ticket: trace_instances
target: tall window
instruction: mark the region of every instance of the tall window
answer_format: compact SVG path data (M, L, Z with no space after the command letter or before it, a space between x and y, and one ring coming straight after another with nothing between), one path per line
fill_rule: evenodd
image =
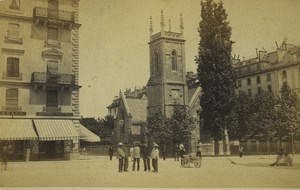
M172 65L172 71L177 71L177 53L174 49L172 52L172 59L171 57Z
M257 93L261 93L262 89L261 91L261 87L257 87Z
M268 92L272 92L272 86L270 85L268 85Z
M9 8L9 9L16 10L20 10L20 0L11 0L11 2Z
M252 92L251 89L248 89L248 96L251 97L252 96Z
M267 81L271 81L271 74L269 72L267 75Z
M8 40L18 40L19 42L20 38L20 25L15 23L9 23L8 26L7 36Z
M52 107L57 108L58 106L58 91L54 90L48 90L46 94L46 104L47 108Z
M242 85L241 80L238 80L238 87L241 87Z
M283 70L282 73L282 80L287 80L287 75L286 70Z
M7 89L6 92L6 109L9 110L17 110L18 108L18 89Z
M50 27L48 27L47 35L47 39L49 40L53 40L57 41L58 39L58 28Z
M7 59L7 77L19 77L19 60L18 58L10 57L8 58Z
M260 84L261 83L260 76L257 76L257 84Z
M249 78L247 78L247 85L250 86L251 84L251 79Z

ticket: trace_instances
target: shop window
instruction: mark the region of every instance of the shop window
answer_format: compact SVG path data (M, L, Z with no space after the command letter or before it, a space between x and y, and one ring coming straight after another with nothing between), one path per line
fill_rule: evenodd
M172 61L172 71L177 71L177 53L174 49L172 52L171 63Z
M18 110L18 95L19 97L18 89L7 89L6 92L6 110Z
M19 58L12 57L8 57L10 58L7 58L7 63L6 76L9 77L19 77Z

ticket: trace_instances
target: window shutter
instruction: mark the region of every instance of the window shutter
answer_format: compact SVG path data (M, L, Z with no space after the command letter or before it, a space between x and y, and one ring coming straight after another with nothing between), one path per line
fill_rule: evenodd
M18 89L7 89L6 92L6 109L11 110L17 109L18 107Z
M7 77L19 77L19 60L20 59L16 58L9 57L7 60Z

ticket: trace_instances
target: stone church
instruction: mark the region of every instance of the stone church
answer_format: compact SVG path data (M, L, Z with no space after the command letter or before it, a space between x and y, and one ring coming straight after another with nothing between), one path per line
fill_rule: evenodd
M137 140L141 142L145 142L145 128L147 115L160 111L167 117L171 117L175 105L182 105L187 107L191 115L195 121L195 130L189 143L186 145L190 152L196 152L196 146L199 139L200 141L200 120L199 115L200 105L199 98L201 90L199 86L197 75L192 72L186 72L185 53L185 41L183 35L183 22L182 15L180 15L179 33L171 31L171 24L169 20L169 28L166 32L163 12L161 12L160 32L153 34L152 19L150 16L150 40L149 44L150 60L150 76L147 85L141 89L135 89L134 91L120 92L118 97L116 97L113 103L107 107L110 115L113 115L115 119L115 127L113 135L113 142L116 143L120 141L130 144Z

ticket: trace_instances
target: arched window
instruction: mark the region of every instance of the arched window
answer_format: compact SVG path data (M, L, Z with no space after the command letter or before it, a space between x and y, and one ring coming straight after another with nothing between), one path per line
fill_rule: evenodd
M7 89L6 92L6 110L17 110L18 108L18 89Z
M177 71L177 53L174 49L172 52L171 60L172 64L172 71Z
M19 77L19 58L12 57L8 57L10 58L7 58L7 77Z
M8 26L7 36L8 40L20 40L20 25L16 23L9 23Z

